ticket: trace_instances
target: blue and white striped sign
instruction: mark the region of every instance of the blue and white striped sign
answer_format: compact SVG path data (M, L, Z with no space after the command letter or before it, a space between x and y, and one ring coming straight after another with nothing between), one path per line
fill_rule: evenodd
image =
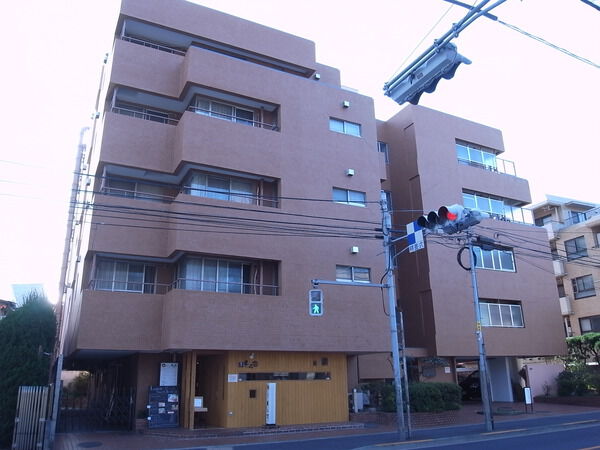
M423 229L417 224L416 220L406 225L407 233L407 239L409 247L409 252L414 252L424 248L425 247Z

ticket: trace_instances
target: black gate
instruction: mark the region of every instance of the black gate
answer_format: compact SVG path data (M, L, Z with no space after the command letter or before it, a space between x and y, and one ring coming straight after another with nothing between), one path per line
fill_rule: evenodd
M135 396L135 388L113 388L90 390L83 395L72 393L64 389L61 395L60 406L57 428L58 433L109 430L128 430L132 428L134 416Z

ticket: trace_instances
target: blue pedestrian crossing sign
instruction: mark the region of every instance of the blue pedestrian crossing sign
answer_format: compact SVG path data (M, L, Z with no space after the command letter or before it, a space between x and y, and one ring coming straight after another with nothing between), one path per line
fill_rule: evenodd
M323 291L320 289L311 289L308 296L309 302L309 316L323 316Z

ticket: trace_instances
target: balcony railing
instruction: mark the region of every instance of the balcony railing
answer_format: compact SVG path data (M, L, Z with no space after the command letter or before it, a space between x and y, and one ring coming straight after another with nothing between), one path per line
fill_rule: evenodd
M565 220L565 226L568 226L584 222L595 216L600 215L600 207L597 207L584 212L571 212L572 216Z
M173 288L177 289L203 291L214 292L235 293L261 295L270 295L274 296L278 295L279 289L277 285L258 284L254 283L237 282L233 282L214 280L210 280L187 278L177 278L173 284Z
M106 187L102 189L102 193L107 195L120 197L131 198L169 203L173 201L175 197L174 196L164 195L146 192L135 191L117 188Z
M504 206L504 214L493 212L488 212L488 213L492 219L503 221L520 223L525 224L532 225L534 224L533 215L531 211L525 208L517 207Z
M122 292L163 295L174 289L190 290L212 292L234 293L275 296L279 295L279 287L275 285L208 280L184 278L178 278L172 283L154 283L132 282L109 280L94 279L89 282L88 288L92 290L115 292Z
M264 128L269 130L278 131L278 125L275 123L268 123L249 119L236 116L232 114L226 114L193 106L189 106L188 110L193 112L197 114L204 115L232 122L241 123L246 125L260 128Z
M170 53L184 56L186 52L181 50L144 40L127 36L122 36L121 39L125 41L130 42L147 47L156 49Z
M506 160L499 158L495 158L495 165L482 163L458 157L459 163L476 167L494 172L506 174L516 176L516 172L515 165L513 161Z
M179 119L172 118L165 114L161 113L157 111L145 110L138 110L126 107L118 106L114 106L111 108L111 112L141 119L172 125L178 125Z
M141 293L146 294L165 294L172 289L172 284L157 283L132 282L109 280L94 279L89 282L88 288L93 290L117 292Z

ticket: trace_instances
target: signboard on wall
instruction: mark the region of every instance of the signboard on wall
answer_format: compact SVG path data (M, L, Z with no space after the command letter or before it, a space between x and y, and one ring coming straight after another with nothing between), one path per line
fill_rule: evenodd
M159 386L177 386L178 368L178 363L160 363L160 375Z
M156 428L179 427L179 399L177 387L167 386L149 386L148 409L148 428Z

